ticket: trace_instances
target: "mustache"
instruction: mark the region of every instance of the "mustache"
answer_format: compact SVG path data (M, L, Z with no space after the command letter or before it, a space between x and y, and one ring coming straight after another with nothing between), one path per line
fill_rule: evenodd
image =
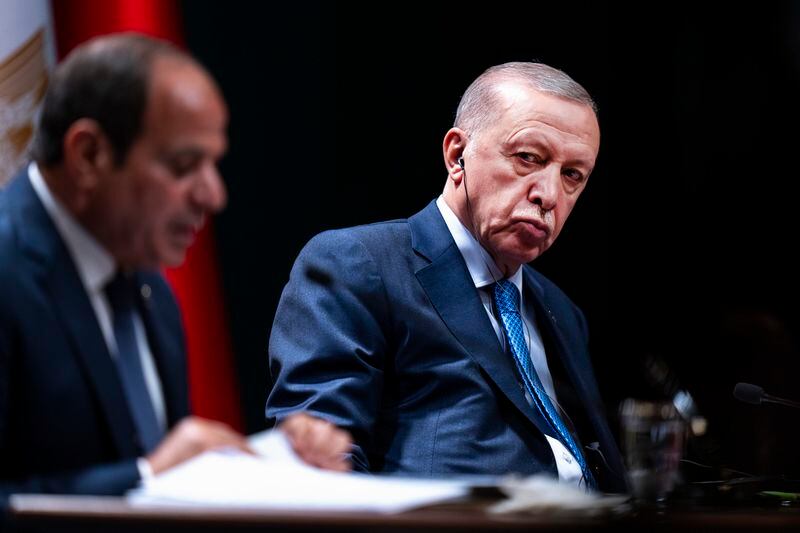
M532 204L529 209L522 213L524 217L536 220L546 225L550 229L554 228L555 220L553 210L546 210L542 207L540 205Z

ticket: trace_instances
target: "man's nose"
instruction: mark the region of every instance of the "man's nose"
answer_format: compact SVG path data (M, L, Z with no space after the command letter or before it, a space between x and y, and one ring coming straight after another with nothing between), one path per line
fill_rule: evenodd
M538 205L545 211L553 209L556 205L558 196L558 192L561 185L560 173L561 171L559 165L551 164L534 175L528 193L528 198L531 203Z
M221 211L225 206L227 202L227 192L226 187L217 167L215 164L207 164L203 170L196 185L193 189L193 201L207 213L215 213Z

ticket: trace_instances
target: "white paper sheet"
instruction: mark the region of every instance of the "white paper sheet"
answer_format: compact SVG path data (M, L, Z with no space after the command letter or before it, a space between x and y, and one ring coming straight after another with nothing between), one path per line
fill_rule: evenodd
M401 478L360 474L327 472L305 465L294 454L287 440L280 431L269 431L250 438L250 445L260 455L252 456L233 450L206 452L156 477L127 495L130 503L137 505L177 505L298 510L399 512L415 507L458 498L469 494L467 482Z
M493 513L510 513L523 512L528 514L578 516L594 516L610 513L623 512L627 510L626 503L629 499L627 495L608 496L595 492L588 492L570 483L563 483L544 475L535 475L522 479L508 479L500 483L499 488L510 498L496 504L488 510Z

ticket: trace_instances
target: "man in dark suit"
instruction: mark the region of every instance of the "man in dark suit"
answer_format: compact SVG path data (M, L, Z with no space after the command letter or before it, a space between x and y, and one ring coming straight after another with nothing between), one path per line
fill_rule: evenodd
M468 88L459 106L455 124L444 137L443 150L448 176L442 196L412 218L322 233L310 241L298 257L277 310L269 347L273 387L265 409L269 419L279 421L289 414L303 409L350 431L354 437L353 461L362 470L429 476L460 474L550 473L564 481L609 491L625 491L624 475L619 453L606 421L587 348L587 327L581 311L551 282L528 265L554 242L584 187L596 161L600 136L594 102L583 88L563 72L539 63L509 63L489 69Z
M190 416L184 341L178 308L158 269L163 265L179 265L205 217L220 210L226 203L226 190L215 165L226 149L227 110L215 82L192 58L165 43L132 34L95 39L75 50L55 72L44 103L33 162L0 193L0 371L0 508L13 492L121 494L144 477L158 473L208 449L229 446L247 449L244 438L223 424ZM349 449L349 438L329 423L302 414L287 421L285 428L299 453L315 465L338 469L347 468L340 454Z

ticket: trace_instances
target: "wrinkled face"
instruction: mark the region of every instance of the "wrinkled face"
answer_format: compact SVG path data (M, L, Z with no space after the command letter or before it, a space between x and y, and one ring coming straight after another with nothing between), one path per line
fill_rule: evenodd
M502 104L497 119L468 139L464 155L464 170L471 211L470 224L476 237L508 276L522 264L532 261L547 249L557 237L583 189L594 166L599 147L599 126L591 107L531 89L518 83L506 83L497 87Z
M142 132L134 142L121 166L114 168L100 186L95 204L104 223L99 231L103 236L103 241L121 265L130 268L155 268L180 264L196 234L203 226L206 216L223 208L226 202L226 191L216 166L226 149L227 110L218 89L206 74L190 63L167 57L158 59L154 64Z

